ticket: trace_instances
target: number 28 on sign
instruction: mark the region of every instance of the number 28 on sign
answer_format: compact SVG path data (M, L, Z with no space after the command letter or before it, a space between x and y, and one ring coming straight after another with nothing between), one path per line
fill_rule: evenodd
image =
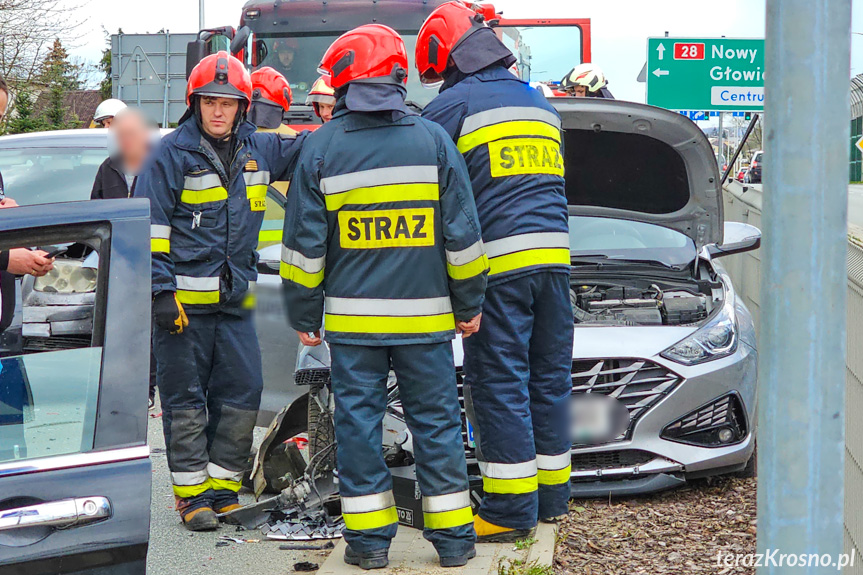
M674 60L704 60L705 54L705 43L674 43Z

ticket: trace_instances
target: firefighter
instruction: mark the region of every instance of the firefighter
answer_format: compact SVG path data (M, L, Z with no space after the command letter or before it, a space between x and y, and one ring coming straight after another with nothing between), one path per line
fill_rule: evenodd
M289 110L292 102L292 92L288 80L282 74L271 67L263 67L251 73L252 89L252 102L248 117L249 121L256 125L259 132L273 132L296 136L297 132L282 123L283 114Z
M608 82L603 72L599 66L591 63L584 63L575 67L561 80L560 87L567 95L578 97L593 97L598 98L615 99L607 87Z
M262 388L260 351L248 301L256 276L256 244L266 205L266 190L270 179L283 179L294 168L304 134L295 138L279 134L255 134L255 127L244 119L252 96L251 78L239 60L222 51L204 58L192 71L187 85L187 110L178 128L165 139L138 178L136 194L151 199L151 223L154 350L158 360L158 380L168 461L178 512L189 530L210 530L219 527L216 514L238 508L237 492L247 464Z
M314 83L306 99L306 105L313 105L316 115L321 119L323 123L329 122L332 118L336 101L331 81L329 76L323 75Z
M389 27L373 24L360 27L339 37L325 53L320 67L330 73L337 100L334 118L310 135L293 178L287 206L281 269L291 324L305 345L319 345L322 316L331 355L340 492L348 546L344 560L365 569L386 567L390 542L398 530L391 478L382 454L382 421L386 409L388 372L394 369L408 426L412 434L424 512L424 536L435 545L442 566L462 566L475 555L474 534L451 343L457 326L472 335L479 326L487 269L468 173L461 155L442 129L409 111L405 104L408 59L402 38Z
M98 105L94 113L93 122L89 127L109 128L114 118L119 112L127 107L125 103L121 100L112 98L105 100Z
M542 94L507 71L515 58L478 14L460 2L450 2L435 9L422 26L417 42L416 63L424 84L442 83L439 95L424 109L423 116L440 124L457 144L468 165L490 267L482 330L464 341L465 385L470 417L477 433L478 454L485 495L475 522L479 542L510 541L530 535L539 519L550 520L566 513L569 495L570 445L567 420L573 332L569 295L569 269L568 218L561 144L561 119Z

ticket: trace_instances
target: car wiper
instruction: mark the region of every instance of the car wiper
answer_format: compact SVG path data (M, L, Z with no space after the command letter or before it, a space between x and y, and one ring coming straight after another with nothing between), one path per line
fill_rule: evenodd
M586 256L578 256L571 259L572 265L594 265L602 267L607 266L625 266L640 265L656 267L661 267L679 272L685 268L673 265L657 260L630 259L610 258L604 255L588 255Z

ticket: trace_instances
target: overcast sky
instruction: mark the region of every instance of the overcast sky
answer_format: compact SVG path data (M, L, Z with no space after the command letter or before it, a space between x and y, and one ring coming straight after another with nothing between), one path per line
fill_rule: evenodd
M493 4L508 17L549 17L592 18L593 60L603 68L610 81L610 88L617 98L639 101L644 100L644 85L635 81L645 61L646 39L653 36L662 36L667 30L672 37L764 37L764 0L725 0L721 2L697 0L498 0ZM136 2L112 0L90 0L78 11L87 22L83 29L88 31L78 39L73 54L91 61L97 61L105 42L102 28L115 33L119 27L126 33L155 32L162 28L177 33L197 32L198 28L198 0L145 0ZM243 0L206 0L205 26L238 25ZM853 35L851 75L863 72L863 35ZM863 33L863 0L854 0L853 31Z

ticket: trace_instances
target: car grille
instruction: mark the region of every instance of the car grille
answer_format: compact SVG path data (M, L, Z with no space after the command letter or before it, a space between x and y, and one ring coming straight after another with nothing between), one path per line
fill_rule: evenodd
M619 450L615 451L576 454L572 456L572 471L587 471L611 469L637 466L645 464L656 458L653 454L639 450Z
M666 439L695 445L716 446L735 443L744 439L747 431L746 416L741 402L737 395L732 393L719 398L708 404L688 414L662 429L661 436ZM723 429L731 431L731 437L722 442L718 432Z
M573 393L597 393L614 397L628 408L630 419L630 424L625 432L608 443L612 443L628 439L636 422L653 406L682 382L682 377L651 361L642 359L595 359L572 361L572 373ZM459 397L462 416L462 438L468 459L475 458L475 450L468 445L463 388L463 375L459 368L457 375ZM572 447L582 447L578 443Z
M295 383L298 385L324 385L329 383L331 375L330 369L310 369L298 371L295 374Z
M84 348L91 346L91 337L87 335L85 336L59 336L28 338L23 338L22 347L24 352L38 352L67 350Z

